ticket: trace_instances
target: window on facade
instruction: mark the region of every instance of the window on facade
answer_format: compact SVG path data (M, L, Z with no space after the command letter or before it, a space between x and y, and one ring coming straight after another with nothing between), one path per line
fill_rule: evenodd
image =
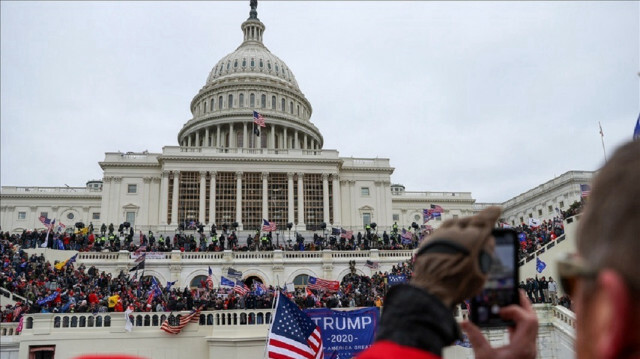
M74 213L71 212L67 214L67 218L70 220L73 220L75 217Z
M552 206L550 204L548 207L548 211L550 214L553 210Z
M219 110L222 110L223 102L223 97L221 96L219 96L218 102L218 106Z
M269 61L267 64L267 67L270 71L271 69L271 65Z
M285 98L281 99L281 109L284 113L285 109L285 99L283 99Z
M280 72L279 71L279 68L277 64L276 63L275 68L276 73Z
M137 193L137 185L135 184L128 184L128 188L127 193Z
M255 62L253 58L252 58L250 63L251 67L254 67L255 66Z
M207 104L206 101L203 101L202 105L203 107L203 113L206 113Z
M48 218L48 212L40 212L40 217Z
M238 64L238 60L236 59L234 62L234 68L237 68Z
M269 220L274 221L279 228L283 228L287 221L288 209L288 179L286 173L269 173L268 178L268 206Z
M246 59L243 59L242 63L242 67L246 67Z
M369 213L363 213L363 226L366 226L371 224L371 214Z
M99 220L100 218L100 212L93 212L92 215L92 219L95 220Z
M307 230L319 230L324 217L323 196L323 183L321 174L305 174L303 182L304 216L304 220L307 225Z
M524 222L523 217L520 217L520 223L523 223Z
M562 201L559 202L559 207L562 208L564 208L564 202Z
M421 218L421 216L417 214L414 216L414 221L418 222Z
M261 95L261 108L266 108L266 95L262 94L264 95Z
M542 211L540 208L538 211L538 215L541 216L542 215Z
M230 94L228 96L228 107L229 109L233 108L233 96L234 95Z
M264 60L260 59L259 64L260 68L263 68L263 61Z
M228 62L227 65L227 70L231 69L230 68L230 62Z
M131 211L127 211L129 212L126 212L126 222L129 222L132 228L134 226L135 222L135 212Z
M290 113L293 114L293 102L290 102Z
M369 187L361 187L361 195L364 196L369 196L370 194L370 192Z
M19 213L18 211L18 219L21 220L25 220L26 218L26 212L24 212L20 211Z
M309 276L305 274L300 274L294 278L293 283L295 287L303 287L307 285Z
M258 172L244 172L242 180L242 222L245 228L251 230L260 230L262 223L262 173Z
M244 107L244 94L241 93L239 96L239 107L242 108Z
M276 108L276 96L272 96L271 103L271 107L274 111Z
M392 218L394 222L395 221L399 221L400 219L400 218L399 214L393 214Z
M211 111L213 111L215 109L214 104L214 100L213 97L210 101L210 106L209 106Z
M179 184L178 211L177 223L183 224L185 228L193 222L199 219L199 204L200 182L200 173L196 171L181 171L180 174Z
M297 115L300 116L300 107L301 106L297 105Z
M207 276L203 275L198 275L191 280L190 285L191 288L198 288L202 287L202 283L206 282Z
M255 94L251 93L253 94L250 94L250 106L251 108L255 108Z
M228 224L229 225L235 221L236 207L236 174L232 172L218 172L216 179L216 193L215 191L216 199L215 203L216 205L216 209L215 213L216 217L215 222L219 228L224 224Z
M529 213L528 217L529 215L529 218L533 218L532 213Z

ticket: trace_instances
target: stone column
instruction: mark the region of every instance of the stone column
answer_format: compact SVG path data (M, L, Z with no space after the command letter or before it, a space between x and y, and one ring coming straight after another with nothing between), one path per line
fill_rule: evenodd
M214 172L210 172L211 179L210 182L210 192L209 209L210 207L209 214L209 220L208 224L210 225L214 223L215 223L216 213L216 182L217 172L213 171Z
M243 123L243 148L248 148L248 141L247 126L247 122Z
M216 128L216 147L221 147L220 141L221 141L220 125L217 125Z
M203 145L205 147L209 147L210 145L210 140L209 127L208 127L206 128L205 129L205 137Z
M275 127L274 125L270 125L270 145L267 146L268 148L275 149Z
M242 219L242 178L243 172L238 171L237 173L236 171L236 182L237 180L236 189L236 220L234 221L238 222L239 227L241 227Z
M290 223L294 223L294 200L293 183L293 179L294 173L290 172L288 174L287 172L288 180L288 209L287 222Z
M337 226L341 225L341 201L340 197L341 193L339 177L337 174L333 174L332 177L333 184L332 188L333 192L333 225Z
M306 150L307 148L307 135L305 134L303 134L303 149Z
M237 139L234 133L233 124L232 122L230 125L229 123L229 147L232 148L237 147Z
M304 173L297 173L298 179L298 226L302 226L303 228L301 229L306 229L306 227L304 221L304 194L303 181Z
M190 134L187 138L187 146L190 147L192 142L191 141L191 136Z
M268 214L268 179L269 173L267 172L263 172L262 175L262 216L263 218L268 220L269 219Z
M140 213L140 220L136 219L136 223L143 225L150 225L150 219L151 209L149 205L149 201L151 186L152 177L146 175L143 179L143 200Z
M283 130L283 138L282 149L288 149L288 144L287 131L287 127L284 127Z
M350 226L352 227L356 227L360 228L360 227L362 223L358 221L357 209L355 208L351 208L350 215ZM349 203L356 203L356 192L355 187L356 181L354 180L348 180L350 198L351 202Z
M122 212L122 208L120 204L121 199L122 187L122 176L116 176L112 178L116 188L115 194L114 209L114 217L111 218L116 218L115 223L121 223L125 221L124 213Z
M162 171L161 184L161 196L160 207L160 218L159 223L162 225L167 225L168 223L167 219L168 207L168 199L169 177L170 171Z
M201 224L205 224L206 201L206 171L200 171L200 177L199 200L199 219L198 219Z
M322 174L323 194L323 222L329 225L330 221L329 204L329 197L328 178L328 174L324 173Z
M178 223L178 209L179 187L179 182L180 172L178 171L173 171L173 176L174 178L173 183L172 206L172 212L170 224L173 225L177 225Z
M299 149L298 138L298 131L294 131L294 142L292 148L293 149Z

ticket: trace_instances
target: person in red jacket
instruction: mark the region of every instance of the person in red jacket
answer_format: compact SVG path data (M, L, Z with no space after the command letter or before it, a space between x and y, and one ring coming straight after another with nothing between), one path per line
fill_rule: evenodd
M491 232L502 211L497 207L489 207L473 217L448 220L421 244L415 255L414 273L410 283L393 286L388 292L382 317L376 336L376 343L358 356L359 359L397 358L408 359L433 359L441 357L443 348L452 344L461 337L459 327L453 315L455 306L479 292L487 279L488 268L484 268L480 256L493 252L495 240ZM531 306L521 292L522 306L510 306L502 309L501 314L505 319L511 319L516 323L508 346L500 349L508 357L515 358L534 359L536 354L535 338L537 334L538 320ZM491 355L496 354L489 345L484 346L475 335L472 340ZM480 332L472 323L463 323L465 330L469 333L475 334Z

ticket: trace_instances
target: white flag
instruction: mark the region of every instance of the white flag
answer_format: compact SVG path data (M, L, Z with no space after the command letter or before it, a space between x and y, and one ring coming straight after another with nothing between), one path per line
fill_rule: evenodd
M536 227L540 226L541 222L539 219L533 218L529 218L529 226L532 227Z
M125 329L127 332L131 332L134 325L133 322L132 318L131 313L133 313L133 308L132 306L128 306L126 311L124 312L125 318Z

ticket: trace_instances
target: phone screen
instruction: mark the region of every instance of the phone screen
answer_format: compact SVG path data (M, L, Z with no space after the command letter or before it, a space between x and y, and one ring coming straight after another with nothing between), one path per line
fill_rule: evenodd
M517 248L518 243L517 234L514 230L508 229L496 229L492 232L495 238L495 251L492 256L491 266L488 275L488 279L481 293L472 298L471 303L471 320L477 325L481 327L498 327L507 326L513 324L500 318L499 314L500 308L513 304L519 304L518 285Z

